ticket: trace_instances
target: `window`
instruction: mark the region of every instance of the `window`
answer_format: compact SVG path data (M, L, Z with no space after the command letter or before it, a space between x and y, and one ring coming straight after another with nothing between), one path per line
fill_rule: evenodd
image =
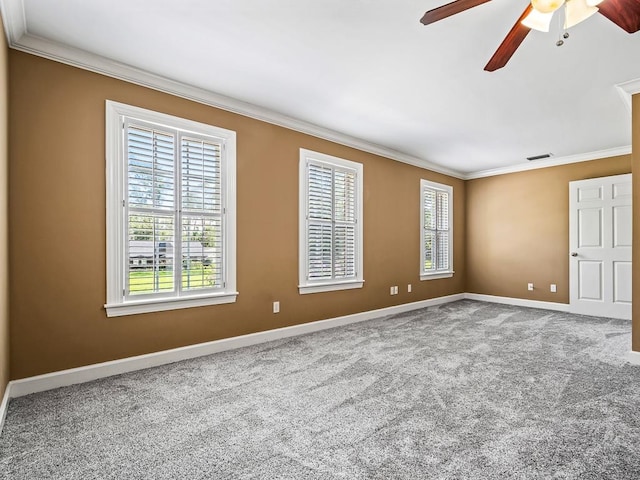
M299 290L301 294L356 288L361 288L364 282L362 264L362 193L363 169L361 164L306 150L300 149L300 238L299 242L300 266Z
M235 132L135 107L107 101L107 145L107 302L105 306L108 317L232 302L236 300L235 257Z
M453 235L452 231L453 213L452 207L453 201L453 190L451 186L445 185L424 180L421 181L421 266L420 271L422 280L453 277Z

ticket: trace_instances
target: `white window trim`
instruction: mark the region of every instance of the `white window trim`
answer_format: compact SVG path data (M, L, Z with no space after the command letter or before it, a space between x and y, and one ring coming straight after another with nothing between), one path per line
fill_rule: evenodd
M106 105L106 216L107 246L106 258L107 262L107 300L104 306L108 317L145 313L235 302L238 294L236 288L236 132L173 116L107 100ZM223 177L224 203L226 210L225 227L223 232L225 249L224 256L225 288L221 292L202 294L184 292L182 296L128 300L124 298L126 268L125 221L123 203L126 197L124 189L126 172L122 131L123 117L131 117L172 128L195 132L215 137L225 142L225 173Z
M299 163L299 294L308 294L342 290L362 288L364 283L363 266L363 164L301 148ZM351 169L356 171L356 258L356 279L328 281L308 281L308 260L307 256L308 248L307 220L306 216L308 199L307 164L308 160L320 162L338 167Z
M426 180L422 179L420 183L420 280L431 280L449 278L453 277L454 273L453 264L454 257L453 252L453 188L452 186ZM448 213L450 226L449 231L449 270L445 270L430 272L424 272L425 255L424 252L424 209L423 193L426 188L443 191L449 195L449 209Z

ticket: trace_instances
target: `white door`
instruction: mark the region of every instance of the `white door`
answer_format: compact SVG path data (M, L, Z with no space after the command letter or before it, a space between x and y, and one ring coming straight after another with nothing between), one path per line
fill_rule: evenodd
M572 313L628 319L631 319L632 282L632 191L631 174L622 175L570 182L570 309Z

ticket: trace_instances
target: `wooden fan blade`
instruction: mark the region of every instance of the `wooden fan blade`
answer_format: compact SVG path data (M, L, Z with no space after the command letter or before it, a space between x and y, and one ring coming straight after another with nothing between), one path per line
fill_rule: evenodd
M487 2L491 0L457 0L450 3L426 12L420 21L422 24L427 25L464 11Z
M521 24L521 21L529 14L532 9L532 7L530 3L512 28L508 33L503 41L485 67L484 70L491 72L504 67L530 31L530 28Z
M640 29L640 0L606 0L599 4L598 7L600 13L629 33L634 33Z

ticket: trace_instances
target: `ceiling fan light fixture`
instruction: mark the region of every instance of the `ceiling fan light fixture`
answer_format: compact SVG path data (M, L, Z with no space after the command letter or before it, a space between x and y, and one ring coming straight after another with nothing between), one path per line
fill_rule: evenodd
M568 0L566 3L566 12L564 29L568 29L580 23L599 11L598 7L590 6L587 2L587 0Z
M521 21L521 24L531 29L536 30L542 32L549 32L550 26L551 21L553 16L553 12L549 13L542 13L534 9L532 9L528 15Z
M538 11L538 12L543 14L552 13L561 7L565 2L565 0L531 0L531 4L534 10Z
M536 15L529 15L534 10L541 14L551 14L564 5L566 10L558 18L558 28L562 25L561 18L565 17L564 32L560 29L557 45L562 45L569 35L566 29L588 18L598 11L609 20L627 32L632 33L640 31L640 15L638 15L638 7L640 0L607 0L600 11L596 6L603 0L530 0L526 7L483 69L488 72L493 72L504 67L522 43L532 29L547 31L549 27L549 22ZM420 21L425 25L439 21L483 4L491 0L454 0L449 3L427 11Z

